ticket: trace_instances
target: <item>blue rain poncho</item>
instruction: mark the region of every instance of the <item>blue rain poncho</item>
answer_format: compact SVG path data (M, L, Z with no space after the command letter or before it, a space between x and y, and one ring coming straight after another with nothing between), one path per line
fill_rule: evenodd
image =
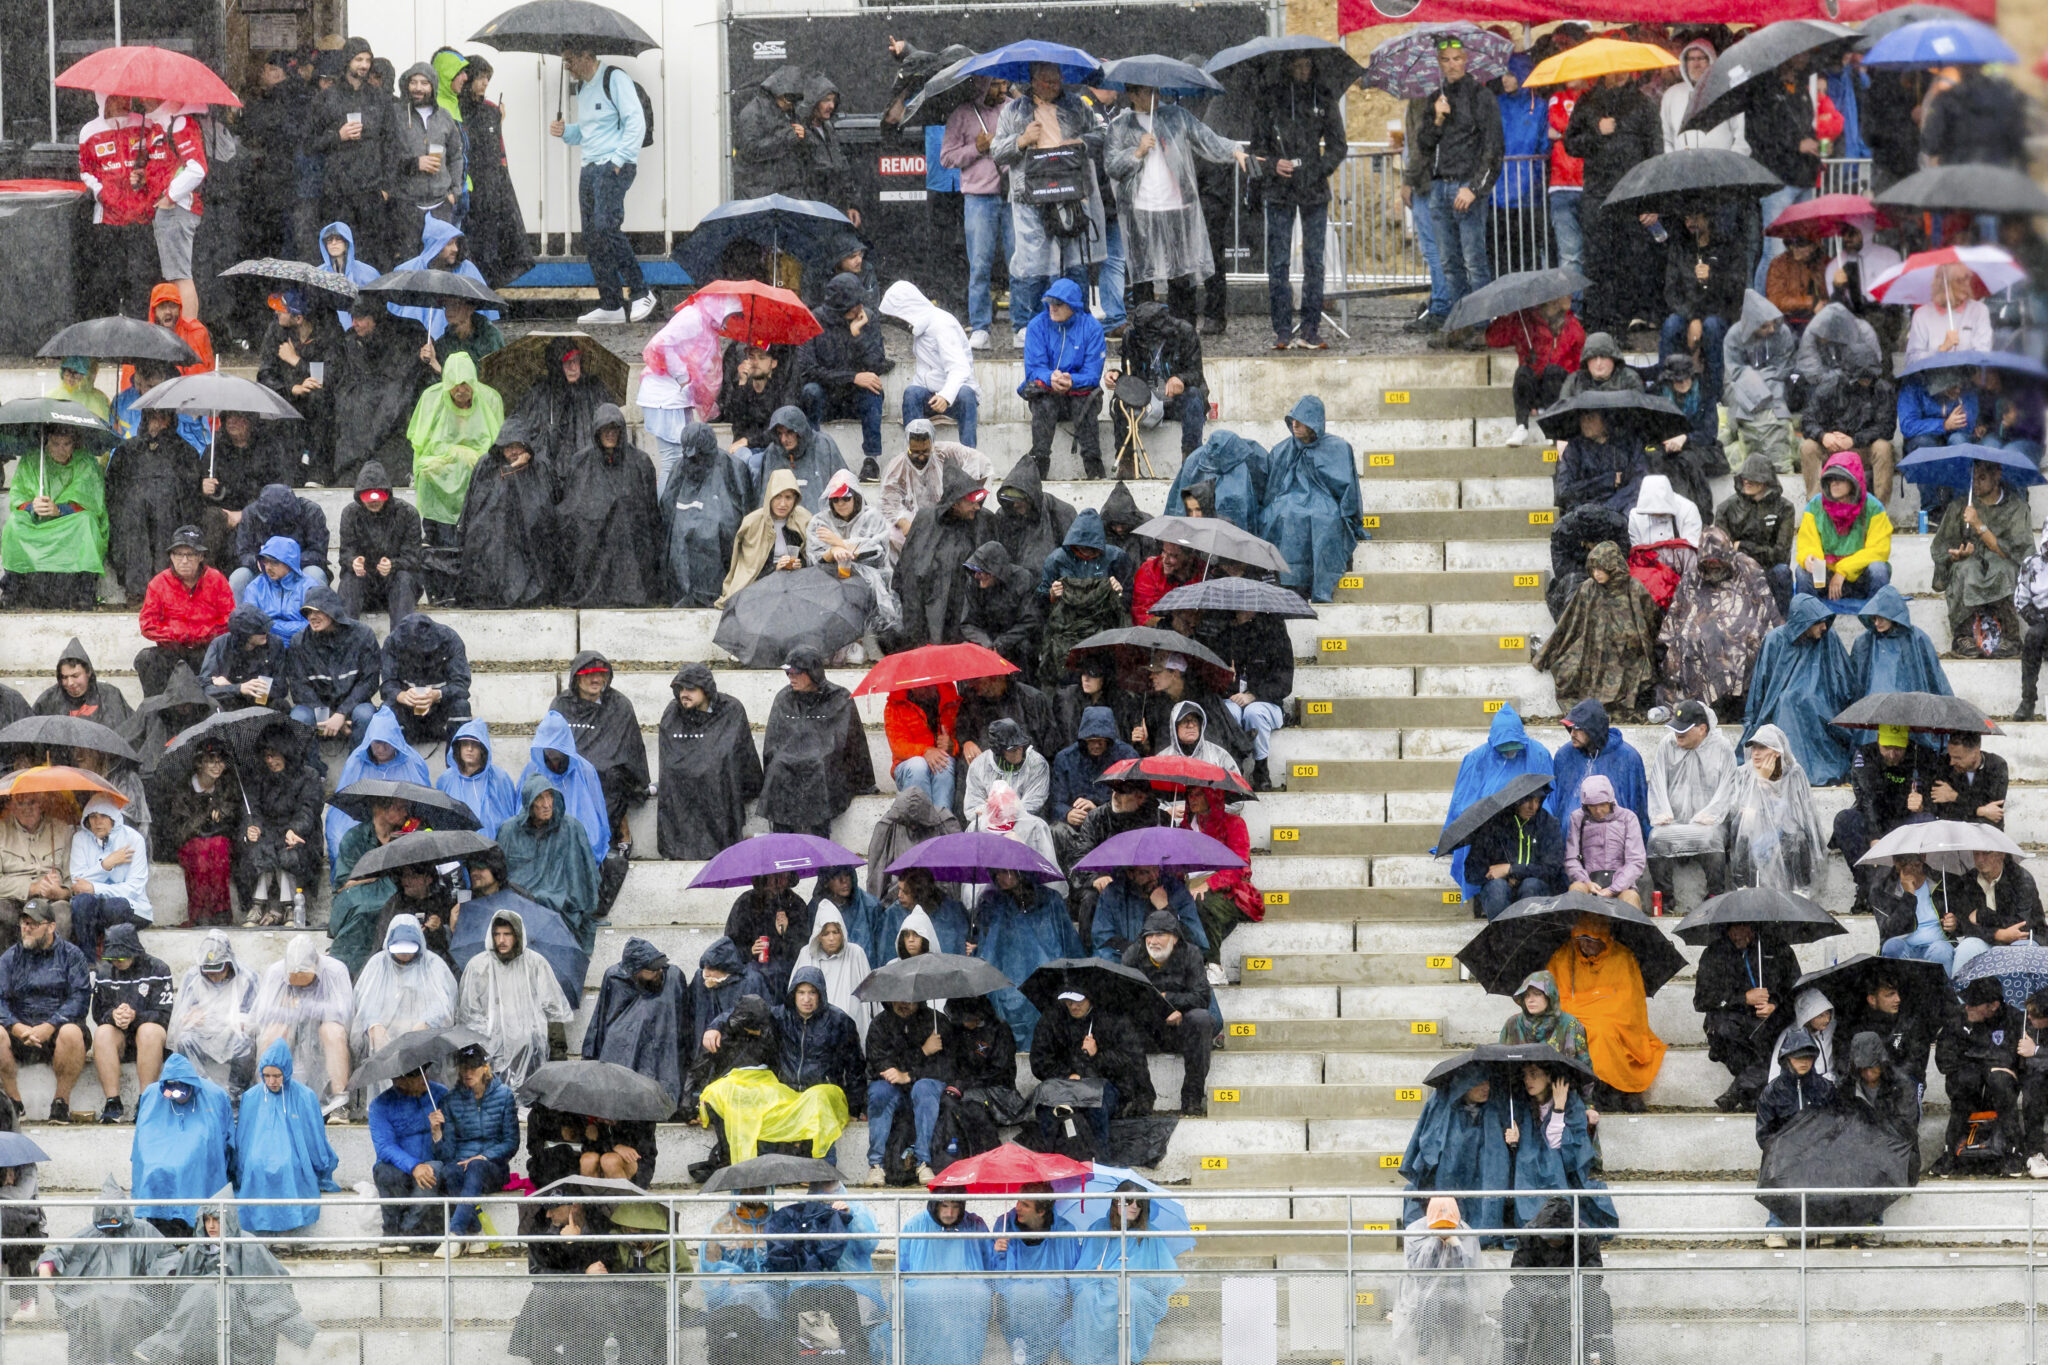
M477 818L481 830L493 830L520 810L517 785L505 771L496 767L488 726L483 719L473 719L459 728L444 752L445 770L433 783L434 789L463 801ZM454 743L463 739L478 742L485 750L485 766L474 776L463 775L454 761Z
M1287 416L1309 428L1314 438L1305 444L1291 434L1274 446L1268 458L1266 493L1259 534L1278 548L1290 567L1279 579L1284 586L1309 589L1313 602L1330 602L1340 576L1349 570L1355 545L1362 537L1362 505L1354 455L1349 443L1327 432L1322 401L1313 395L1301 398Z
M977 1215L965 1212L951 1229L939 1223L927 1205L927 1210L907 1220L901 1230L906 1234L942 1234L936 1236L906 1237L899 1242L898 1264L904 1279L905 1365L982 1365L994 1290L988 1276L994 1255L986 1223ZM923 1279L914 1277L943 1272L974 1272L954 1277Z
M1069 1316L1073 1283L1065 1278L1051 1278L1053 1273L1070 1271L1079 1263L1085 1244L1069 1220L1055 1215L1047 1234L1019 1232L1014 1208L1000 1216L994 1227L995 1237L1008 1239L1004 1251L991 1254L991 1269L998 1277L1017 1272L1030 1273L1030 1278L997 1278L995 1287L999 1296L998 1321L1007 1355L1014 1365L1043 1365L1057 1346ZM1026 1236L1038 1238L1035 1244L1026 1241Z
M519 789L524 798L529 776L542 772L567 800L567 813L579 822L589 842L594 858L601 863L610 848L612 833L601 783L593 765L580 756L566 717L551 709L540 720L529 750L529 759L519 777ZM560 773L544 764L545 751L557 752L568 760Z
M766 1200L735 1201L711 1229L711 1234L699 1249L701 1274L726 1278L700 1280L707 1312L743 1307L765 1322L780 1322L780 1303L786 1287L783 1282L757 1279L766 1267L768 1246L759 1236L765 1229L773 1207Z
M1906 600L1896 587L1888 584L1869 599L1859 615L1866 629L1849 652L1850 695L1855 698L1909 691L1954 695L1934 642L1912 623ZM1881 634L1871 626L1880 617L1892 623L1892 629Z
M339 1159L325 1135L319 1100L310 1088L294 1080L291 1048L282 1038L272 1043L260 1060L258 1082L243 1095L235 1131L235 1195L247 1199L303 1198L313 1202L297 1206L250 1206L243 1210L242 1223L253 1234L282 1232L311 1225L320 1217L319 1194L342 1189L332 1178ZM261 1079L260 1068L279 1067L284 1077L282 1089L274 1094Z
M1115 1237L1085 1239L1073 1283L1073 1314L1060 1352L1071 1365L1115 1365L1119 1358L1117 1336L1120 1266L1128 1270L1129 1358L1132 1362L1146 1360L1158 1325L1167 1312L1170 1296L1183 1286L1180 1276L1156 1273L1177 1270L1177 1255L1193 1246L1192 1237ZM1096 1232L1116 1231L1111 1215L1098 1220L1090 1230Z
M1477 1063L1464 1066L1430 1091L1402 1159L1402 1172L1407 1178L1406 1189L1413 1191L1503 1190L1511 1187L1513 1152L1504 1139L1510 1113L1508 1086L1519 1084L1519 1068L1496 1068ZM1503 1200L1459 1198L1465 1221L1473 1228L1505 1228ZM1483 1104L1469 1104L1464 1097L1475 1085L1492 1081L1489 1097ZM1410 1223L1422 1215L1426 1200L1408 1200L1403 1218ZM1488 1238L1489 1244L1498 1245L1500 1238Z
M465 235L461 228L428 214L424 221L422 232L422 251L416 256L393 267L393 271L443 270L472 279L481 284L488 285L477 266L466 259L451 267L436 265L435 260L451 240ZM439 340L446 328L446 317L444 309L393 305L387 305L390 313L419 322L426 327L430 339ZM500 316L496 309L478 309L476 314L496 322Z
M979 939L973 955L997 967L1012 983L1022 983L1043 963L1057 958L1078 958L1086 955L1063 898L1051 889L1026 877L1010 892L991 885L978 900ZM989 994L994 1010L1011 1029L1019 1052L1029 1051L1039 1012L1014 985Z
M1854 689L1848 654L1830 626L1835 616L1824 600L1806 593L1794 596L1785 623L1766 636L1748 686L1743 745L1765 724L1774 724L1784 731L1794 755L1815 785L1835 785L1848 775L1850 755L1847 733L1833 728L1829 720L1862 695ZM1831 628L1817 641L1804 638L1808 629L1827 622Z
M498 827L495 837L504 855L510 880L534 901L556 912L587 955L594 949L598 891L598 860L591 856L583 825L565 810L566 799L550 773L530 771L521 778L521 812ZM553 818L536 827L532 808L541 793L555 794Z
M412 782L422 786L432 786L432 778L426 764L406 742L395 714L387 705L375 712L360 742L346 758L335 790L343 790L360 780L371 779ZM325 813L325 827L330 865L338 860L342 838L358 821L331 805ZM370 745L376 742L387 744L396 751L388 762L376 763L371 756Z
M1585 1103L1576 1079L1566 1105L1561 1145L1553 1150L1545 1139L1546 1121L1524 1088L1517 1073L1508 1082L1515 1091L1511 1111L1520 1136L1513 1155L1513 1189L1534 1192L1514 1198L1514 1225L1526 1226L1532 1222L1556 1190L1604 1190L1608 1186L1593 1174L1597 1153L1587 1125ZM1581 1203L1585 1227L1617 1227L1620 1222L1610 1199L1602 1197Z
M326 238L339 235L345 243L341 273L357 285L369 284L379 277L380 273L372 266L358 259L353 230L347 222L337 220L323 227L319 232L315 261L323 269L333 271L335 267L326 250ZM338 308L335 312L340 327L346 329L352 326L352 313Z
M1563 826L1580 803L1579 794L1583 781L1590 776L1605 776L1612 784L1618 804L1636 814L1645 842L1649 838L1648 793L1645 767L1639 752L1628 742L1620 729L1612 726L1604 706L1596 699L1584 699L1567 714L1567 726L1586 731L1593 740L1591 750L1581 750L1569 742L1560 745L1553 758L1554 783L1544 806Z
M1503 705L1492 722L1487 741L1462 757L1445 819L1447 825L1476 801L1495 792L1516 776L1533 773L1552 776L1555 767L1549 750L1528 736L1521 718L1513 705ZM1476 898L1480 887L1479 879L1469 879L1463 874L1469 848L1462 847L1452 854L1451 875L1465 886L1468 898Z
M140 1097L130 1159L135 1199L187 1201L144 1205L137 1210L141 1217L196 1222L199 1204L228 1184L234 1119L227 1091L202 1077L190 1061L178 1053L167 1057L159 1083L146 1088ZM173 1103L164 1093L165 1084L186 1085L193 1091L187 1103Z
M1203 444L1185 458L1169 487L1164 507L1165 516L1185 516L1183 494L1196 483L1212 483L1215 515L1255 534L1259 534L1269 472L1269 456L1264 447L1229 430L1211 430Z

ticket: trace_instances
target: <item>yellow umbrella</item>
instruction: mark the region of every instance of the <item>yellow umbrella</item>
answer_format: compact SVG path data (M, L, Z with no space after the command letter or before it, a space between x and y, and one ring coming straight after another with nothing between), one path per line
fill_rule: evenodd
M1564 84L1568 82L1594 79L1613 73L1649 71L1679 65L1678 58L1657 45L1606 38L1596 38L1556 54L1536 66L1522 83L1526 87Z

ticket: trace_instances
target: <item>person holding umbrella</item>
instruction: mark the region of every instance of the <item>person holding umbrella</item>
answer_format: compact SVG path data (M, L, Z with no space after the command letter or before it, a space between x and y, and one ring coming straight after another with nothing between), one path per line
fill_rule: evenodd
M1643 92L1634 72L1607 73L1573 105L1561 144L1567 155L1583 160L1583 187L1578 214L1584 230L1584 261L1600 263L1585 297L1585 316L1592 331L1626 332L1647 300L1650 282L1655 281L1654 246L1640 216L1627 205L1608 210L1606 199L1629 169L1661 152L1662 136L1658 109Z
M1477 882L1474 915L1494 920L1514 901L1556 894L1566 888L1563 830L1556 817L1544 808L1552 784L1533 785L1548 774L1527 774L1532 789L1513 804L1485 822L1471 838L1466 849L1467 884Z
M1066 276L1085 295L1090 241L1105 242L1104 207L1096 182L1093 158L1103 137L1101 120L1066 83L1064 69L1056 61L1031 62L1028 85L1002 109L987 152L998 168L1008 173L1014 246L1010 259L1014 314L1033 321L1040 311L1039 304L1054 276ZM1077 208L1088 227L1075 236L1055 236L1028 196L1031 174L1026 167L1035 152L1079 145L1080 174L1087 190ZM1027 347L1021 330L1014 339L1020 353Z
M9 607L39 610L90 610L96 598L97 581L104 569L109 533L104 477L81 431L109 434L100 426L49 424L31 431L35 436L35 459L23 451L9 489L9 513L0 529L0 595Z
M1724 1113L1755 1107L1766 1083L1769 1058L1775 1053L1779 1034L1789 1025L1799 967L1791 946L1765 925L1730 921L1708 943L1697 968L1693 1007L1701 1014L1710 1059L1725 1066L1733 1079L1714 1104Z
M647 123L631 79L619 68L600 62L585 40L570 40L561 51L565 74L578 82L574 122L558 117L548 126L550 135L580 149L579 198L586 249L590 257L599 299L598 307L578 318L579 326L617 325L642 322L655 310L657 295L645 286L637 256L621 229L626 195L633 185Z
M1584 1025L1598 1083L1619 1103L1605 1104L1633 1114L1645 1111L1644 1096L1660 1070L1667 1046L1650 1028L1643 974L1632 950L1616 937L1609 917L1583 912L1546 966L1561 988L1556 1007Z
M1908 365L1931 354L1958 351L1987 352L1996 349L1989 308L1979 295L1983 287L1969 264L1957 259L1935 266L1929 288L1929 300L1914 307L1905 342L1905 358ZM1911 268L1915 261L1910 257L1899 269Z
M2005 483L2006 467L1991 460L1973 461L1969 495L1949 500L1929 549L1934 564L1933 588L1945 594L1953 652L1964 657L2016 657L2026 634L2014 608L2019 563L2031 541L2027 497Z

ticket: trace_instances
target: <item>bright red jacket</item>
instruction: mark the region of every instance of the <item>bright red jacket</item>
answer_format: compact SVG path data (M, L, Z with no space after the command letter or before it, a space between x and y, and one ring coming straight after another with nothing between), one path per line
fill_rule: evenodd
M1551 142L1549 188L1583 188L1583 160L1566 154L1562 139L1569 123L1572 112L1582 92L1566 87L1551 96L1549 108L1549 122L1554 135Z
M87 123L80 133L79 160L81 177L95 194L95 220L117 227L152 223L156 202L167 182L151 184L147 127L140 116L118 120L97 119ZM137 185L134 171L141 169L141 183Z
M1580 367L1585 334L1582 325L1575 314L1568 313L1560 335L1553 335L1549 323L1537 309L1529 309L1496 319L1489 326L1485 340L1490 347L1515 349L1521 364L1539 373L1553 363L1568 373L1576 372Z
M1158 600L1173 589L1196 581L1198 570L1183 578L1172 579L1166 574L1161 556L1155 555L1143 560L1134 577L1131 598L1131 620L1135 626L1146 626Z
M1249 863L1251 851L1247 825L1241 817L1230 812L1217 800L1193 826L1199 832L1220 842ZM1237 909L1253 922L1263 921L1264 898L1252 882L1248 869L1220 870L1210 874L1206 890L1229 895ZM1192 822L1184 815L1183 826Z
M190 589L168 568L150 580L139 614L139 629L145 638L157 644L185 646L205 645L223 633L236 603L227 580L216 568L204 567L197 587Z

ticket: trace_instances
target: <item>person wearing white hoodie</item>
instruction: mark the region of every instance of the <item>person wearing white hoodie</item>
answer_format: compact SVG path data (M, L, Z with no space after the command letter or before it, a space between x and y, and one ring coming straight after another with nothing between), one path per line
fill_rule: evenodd
M145 836L125 823L119 804L105 795L96 795L87 805L71 844L68 873L73 884L70 937L91 959L97 960L100 933L114 925L125 923L147 928L154 923L148 889L149 859ZM76 891L81 882L91 888L85 892Z
M1663 93L1660 109L1664 149L1668 152L1688 148L1726 149L1748 156L1750 150L1746 138L1745 115L1739 113L1707 130L1681 131L1693 90L1706 76L1717 56L1713 45L1705 39L1693 39L1679 53L1680 78Z
M957 318L931 302L912 282L899 280L888 287L879 310L907 324L912 332L915 370L903 392L902 421L905 427L915 420L945 415L957 422L960 444L970 448L976 447L979 392L967 335Z
M815 967L824 975L826 1003L844 1012L852 1019L864 1047L869 1025L879 1007L855 997L854 991L872 970L864 948L848 936L842 911L828 898L820 901L813 916L811 939L798 953L794 969Z

